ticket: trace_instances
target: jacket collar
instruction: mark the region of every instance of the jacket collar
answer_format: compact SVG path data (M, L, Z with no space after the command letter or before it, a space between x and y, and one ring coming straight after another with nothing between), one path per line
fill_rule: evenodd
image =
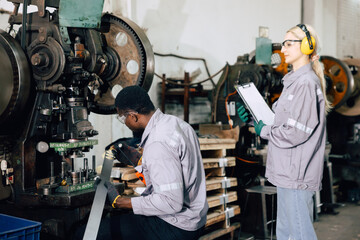
M311 63L309 63L301 67L297 70L296 71L292 70L290 73L286 74L282 80L283 82L284 87L287 88L293 84L300 76L307 72L311 70L312 72L312 68Z
M158 123L159 119L163 117L164 114L159 110L161 109L157 109L150 119L142 135L141 144L140 142L140 147L142 147L144 146L147 139L149 135L152 130L156 125Z

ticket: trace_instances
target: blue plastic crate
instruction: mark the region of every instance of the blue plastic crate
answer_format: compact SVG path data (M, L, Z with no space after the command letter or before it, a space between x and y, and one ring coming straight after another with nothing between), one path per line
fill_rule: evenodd
M40 239L40 237L41 223L39 222L29 220L21 218L11 216L3 214L0 214L0 240L36 240Z

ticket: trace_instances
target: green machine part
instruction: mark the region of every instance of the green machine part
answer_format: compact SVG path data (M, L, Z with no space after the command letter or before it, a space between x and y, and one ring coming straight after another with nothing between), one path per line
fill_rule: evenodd
M72 27L77 28L75 27L84 28L99 28L101 23L101 18L104 4L104 0L61 0L59 6L59 21L60 27Z
M92 28L96 29L100 28L101 22L102 11L103 11L104 0L61 0L59 6L59 26L61 35L64 42L68 44L71 44L68 32L66 27L79 28Z
M55 148L53 149L57 152L64 152L68 150L69 149L79 148L83 147L96 145L98 144L98 140L94 139L96 140L91 140L75 142L70 142L72 143L66 142L51 142L50 144L50 148Z
M272 48L272 43L271 39L262 37L258 37L257 39L256 37L256 53L255 58L256 64L265 65L269 65L271 64Z

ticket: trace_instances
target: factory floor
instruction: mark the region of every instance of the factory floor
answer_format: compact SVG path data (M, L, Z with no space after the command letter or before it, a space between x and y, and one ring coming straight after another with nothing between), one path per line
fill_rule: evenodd
M360 240L360 203L354 203L346 202L348 203L341 204L330 213L320 213L314 223L315 230L317 234L318 240ZM248 237L244 236L241 240L251 240L263 240L263 238L256 238ZM276 235L272 239L276 240ZM225 240L226 238L220 238ZM237 239L237 237L234 238Z
M360 240L360 204L352 203L346 203L341 206L333 210L338 213L336 215L332 214L320 214L317 221L314 224L315 230L317 234L319 240Z

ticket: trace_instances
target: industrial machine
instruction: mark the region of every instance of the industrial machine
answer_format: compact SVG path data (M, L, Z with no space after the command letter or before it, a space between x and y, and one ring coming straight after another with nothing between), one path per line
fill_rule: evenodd
M244 125L240 120L236 112L236 102L243 102L234 87L234 85L253 82L263 96L267 103L271 106L281 94L282 86L281 80L291 67L285 61L283 54L281 52L281 44L273 43L272 48L271 65L262 64L255 64L255 54L248 54L238 57L237 61L233 66L227 65L223 74L220 78L214 90L212 108L213 116L213 123L221 122L222 124L229 125L231 129L236 126L240 126L240 136L237 145L236 153L238 157L247 159L258 163L263 164L263 160L259 150L265 148L266 144L259 142L255 135L248 131L249 127Z
M1 212L43 222L42 231L52 239L69 237L78 223L85 220L88 215L94 194L93 184L95 175L95 157L91 158L92 168L84 156L97 142L95 136L99 133L88 120L89 113L106 114L116 113L112 88L117 85L121 87L139 85L148 90L151 85L154 72L154 57L150 43L144 32L133 22L125 18L102 12L104 0L8 0L14 4L14 10L9 19L9 32L0 30L0 53L2 60L0 67L0 156L1 163L0 202ZM27 5L37 5L38 12L27 13ZM78 160L84 167L76 170L73 164ZM14 37L12 35L16 26L20 26ZM23 14L18 13L22 6Z
M342 60L330 59L322 59L326 70L325 74L334 76L333 78L338 80L333 82L332 89L336 89L336 93L334 98L334 102L338 103L332 112L328 115L327 124L328 139L331 144L331 151L329 156L329 160L332 164L333 178L334 185L336 186L335 199L338 202L356 202L360 201L360 182L359 178L360 170L360 154L359 150L360 142L360 137L359 133L360 125L360 110L359 106L360 90L360 74L359 76L360 59L347 58ZM348 79L348 81L343 80Z

